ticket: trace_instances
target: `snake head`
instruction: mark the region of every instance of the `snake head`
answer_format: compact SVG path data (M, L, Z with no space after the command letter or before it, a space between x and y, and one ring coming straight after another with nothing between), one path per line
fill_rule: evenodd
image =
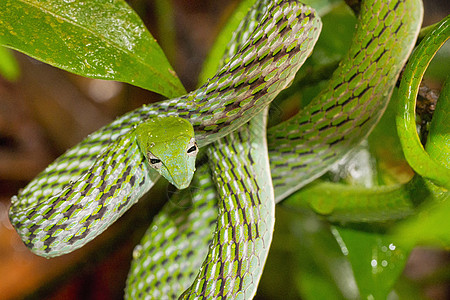
M195 136L193 127L191 123L183 118L172 116L166 116L164 117L153 117L138 125L135 130L136 138L138 144L150 167L156 170L172 184L179 189L183 189L188 187L192 179L195 169L195 161L198 151L198 147L195 140Z

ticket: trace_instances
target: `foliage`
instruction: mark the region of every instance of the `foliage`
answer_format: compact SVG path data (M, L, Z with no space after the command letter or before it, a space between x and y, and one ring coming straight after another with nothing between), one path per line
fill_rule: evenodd
M89 77L127 82L162 94L168 97L174 97L184 93L184 89L156 41L148 31L135 12L123 0L107 1L101 0L85 1L49 1L27 0L19 1L7 0L0 3L0 41L6 46L18 50L44 62L74 73Z
M316 299L357 298L382 299L389 295L408 296L414 285L399 277L413 248L418 244L448 249L450 245L449 192L417 176L411 179L412 173L404 159L393 120L396 113L397 94L395 92L387 111L377 127L358 152L363 154L346 161L339 168L290 197L278 210L274 241L268 263L260 285L260 297L281 298L288 296L293 298ZM71 1L5 0L0 3L0 40L3 45L23 52L37 59L62 69L88 77L122 81L171 97L182 94L184 89L155 40L132 9L122 0L98 0L85 2ZM356 20L352 12L338 1L311 1L309 3L321 13L324 25L321 36L311 57L299 73L293 85L276 100L276 106L281 110L297 107L312 98L321 88L347 50ZM215 70L227 41L245 11L253 4L254 0L247 0L242 2L224 29L210 53L203 69L200 82L204 82ZM17 77L18 70L11 56L0 47L0 69L5 77L12 79ZM364 220L351 214L355 206L373 205L386 205L381 218L366 214ZM450 58L450 52L442 51L431 70L440 69L433 74L450 74L450 69L442 70ZM320 204L323 197L332 194L336 197L336 201L326 207ZM355 164L361 168L356 175L351 169ZM372 207L362 207L372 213ZM288 211L284 207L296 208ZM37 21L43 26L35 26ZM400 201L392 204L390 200Z

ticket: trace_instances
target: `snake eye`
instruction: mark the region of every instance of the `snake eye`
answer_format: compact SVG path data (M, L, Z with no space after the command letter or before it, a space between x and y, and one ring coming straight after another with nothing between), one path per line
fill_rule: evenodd
M151 158L150 160L149 160L151 164L156 164L162 162L158 159Z
M161 168L162 164L161 160L159 159L150 152L148 152L147 155L147 159L151 167L155 168L153 169L157 169Z
M198 149L197 145L195 141L196 140L192 138L190 142L189 143L187 153L190 156L194 156L198 153Z
M191 147L187 150L187 153L191 153L196 151L197 150L197 146L195 145Z

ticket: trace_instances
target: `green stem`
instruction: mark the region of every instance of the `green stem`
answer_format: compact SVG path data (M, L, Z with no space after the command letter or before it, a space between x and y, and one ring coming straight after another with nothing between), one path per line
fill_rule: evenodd
M416 213L417 207L423 203L440 197L441 191L436 189L433 184L419 176L416 176L408 182L403 184L384 186L379 186L372 188L367 188L359 186L353 186L344 184L319 181L314 182L291 196L283 202L284 205L294 208L311 208L317 213L325 217L328 221L339 222L383 222L401 219Z
M446 81L441 91L440 96L437 102L435 111L432 118L427 141L425 148L432 158L444 165L446 168L450 169L450 75L446 80Z
M422 145L416 130L415 113L416 99L420 83L424 73L435 54L450 36L450 16L447 16L433 28L433 30L429 33L415 50L411 57L405 69L403 78L400 85L399 93L400 97L399 106L399 112L396 118L398 133L406 159L415 172L450 190L450 170L443 164L439 161L431 158Z

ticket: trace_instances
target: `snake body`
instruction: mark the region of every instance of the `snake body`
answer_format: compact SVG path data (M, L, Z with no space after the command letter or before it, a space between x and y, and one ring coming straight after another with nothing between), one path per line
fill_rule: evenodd
M60 157L33 180L12 201L10 219L25 243L34 253L47 257L57 256L77 249L101 233L152 187L158 176L143 163L143 158L136 145L130 145L129 131L145 119L159 115L177 115L188 120L193 124L198 145L202 147L242 126L255 114L263 109L280 91L288 85L311 51L318 37L320 22L313 9L292 1L278 1L267 2L267 10L252 36L216 75L200 88L183 97L164 101L152 106L145 106L121 117L114 122L96 132ZM104 160L112 162L128 160L110 172L104 172Z
M274 221L274 204L323 173L345 155L369 133L383 113L397 77L413 46L421 23L422 7L418 0L396 1L369 0L363 2L357 29L349 52L333 75L326 89L295 117L268 130L266 146L264 110L279 91L287 87L311 51L320 31L321 23L314 10L293 0L258 1L241 24L223 58L223 67L202 87L185 96L142 107L126 115L91 135L81 143L64 154L33 180L12 202L10 219L27 246L34 252L45 257L57 256L77 249L102 232L152 187L159 176L149 168L141 151L129 132L143 121L158 115L182 117L192 123L199 147L210 145L207 151L217 192L213 189L210 174L197 172L194 179L199 191L193 193L192 206L188 209L168 207L163 209L137 249L127 284L126 295L131 299L149 297L218 298L222 297L251 298L255 293L271 241ZM218 199L217 207L210 204L214 198Z
M350 50L328 83L328 88L311 101L311 104L287 122L268 129L268 140L271 169L276 201L280 201L287 195L325 172L333 162L338 161L366 136L374 126L384 110L400 71L412 49L420 27L422 8L420 1L365 1L361 8L361 12ZM227 278L227 269L214 268L210 267L210 256L204 261L206 253L198 249L207 249L208 244L216 249L220 235L216 232L223 226L220 217L214 222L217 207L211 205L211 182L206 175L198 175L206 178L202 181L198 180L194 190L182 193L186 199L191 192L195 200L193 204L202 218L201 225L190 226L188 221L182 225L169 222L166 209L161 213L150 227L162 232L172 232L170 237L163 236L150 229L139 247L139 257L134 258L127 282L126 295L128 299L165 297L174 299L189 287L194 279L200 287L203 282L204 293L196 296L208 298L220 297L220 287L215 295L215 289L208 289L213 283L208 284L205 275L205 267L214 274L215 288ZM172 213L176 214L178 220L193 218L193 210L170 206ZM239 45L239 37L244 36L237 31L231 44ZM186 232L188 237L195 234L197 243L185 242ZM251 14L241 23L251 27L251 18L255 16ZM232 259L235 266L239 266L239 259L224 255L228 259ZM187 263L184 256L177 256L176 253L188 253L189 263ZM214 240L210 240L210 233L216 225ZM213 153L219 153L221 148L226 148L226 144L214 149ZM223 252L227 249L227 239L223 238ZM244 288L240 289L233 285L238 290L234 295L242 295ZM156 276L148 275L150 270L157 270ZM224 200L217 195L219 208ZM237 200L231 197L232 205L238 205ZM315 206L316 211L320 211L321 203ZM199 274L193 271L198 269L204 264ZM202 195L202 186L208 192ZM168 258L161 262L160 256ZM362 215L359 219L364 219L368 215ZM408 213L406 209L398 214ZM336 218L342 219L341 215L337 214ZM162 217L165 222L158 222Z
M368 135L383 114L397 79L403 66L412 50L420 28L423 11L421 1L400 1L363 1L357 27L349 50L332 76L325 89L300 112L291 119L268 130L268 143L272 174L277 202L322 174L332 165L348 153Z
M195 279L192 284L180 298L185 299L213 299L222 298L251 299L256 292L258 283L269 251L275 221L274 196L271 180L267 151L265 125L266 111L255 116L249 124L241 127L236 131L214 143L208 150L210 162L217 188L218 200L218 209L216 229L206 257Z

